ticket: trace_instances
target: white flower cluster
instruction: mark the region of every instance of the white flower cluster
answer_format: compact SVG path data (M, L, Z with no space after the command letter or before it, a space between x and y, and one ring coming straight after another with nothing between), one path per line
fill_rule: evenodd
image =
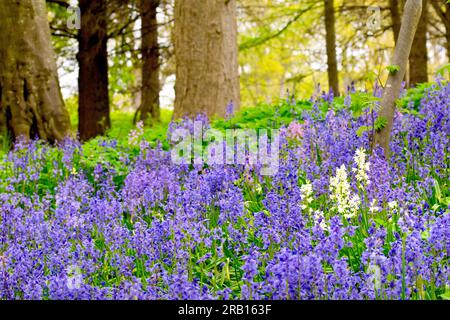
M313 196L312 198L313 192L312 186L310 182L310 181L307 180L306 183L301 186L300 189L302 197L302 204L301 206L302 210L305 210L313 200Z
M389 202L388 203L388 208L393 211L397 211L396 210L398 207L398 203L395 201L391 201Z
M352 169L356 174L356 178L359 184L367 186L371 183L370 182L368 175L370 168L370 162L366 162L366 158L367 156L364 149L360 148L356 150L356 153L354 157L354 161L357 166Z
M361 200L358 194L352 194L348 180L347 172L343 164L341 167L337 169L336 176L330 178L330 190L331 194L330 199L336 204L335 208L339 214L343 214L346 219L351 218L355 216L361 203Z

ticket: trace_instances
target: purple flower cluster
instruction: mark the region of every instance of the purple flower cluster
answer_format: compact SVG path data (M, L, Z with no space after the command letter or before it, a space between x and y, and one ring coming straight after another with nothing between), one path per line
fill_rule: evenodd
M289 135L289 130L283 131L279 171L273 177L262 176L251 166L228 165L209 167L201 165L174 165L168 152L141 142L138 156L121 163L127 170L119 170L106 161L99 161L92 170L86 164L82 145L68 140L55 149L37 142L18 143L0 165L0 299L437 299L450 288L449 252L450 242L449 188L450 172L450 85L438 84L424 96L419 113L398 113L395 120L390 159L385 160L380 149L368 156L368 185L363 186L355 177L355 154L358 149L370 150L370 131L358 136L357 129L373 120L368 114L355 119L348 111L329 111L323 119L312 111L301 125L301 134ZM340 202L330 198L330 180L342 166L348 173L349 191L359 199L356 216L348 217L339 213ZM98 150L107 150L112 143L103 143ZM127 172L124 178L118 171Z

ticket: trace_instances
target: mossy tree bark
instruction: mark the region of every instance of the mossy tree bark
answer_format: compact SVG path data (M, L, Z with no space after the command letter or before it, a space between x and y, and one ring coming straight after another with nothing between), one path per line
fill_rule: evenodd
M140 120L146 123L149 118L153 121L159 121L160 117L160 103L159 98L160 88L159 71L160 69L159 58L158 35L157 10L160 0L140 0L140 13L142 22L141 35L142 73L141 104L139 108L140 116Z
M395 102L399 96L402 82L404 78L411 49L415 34L421 14L422 8L422 0L408 0L405 5L399 37L395 49L393 60L391 65L398 67L398 71L390 73L382 96L381 109L379 113L379 117L385 120L386 125L382 129L375 131L374 142L374 146L381 146L384 150L385 156L388 157L389 151L390 136L393 125L395 110Z
M237 36L236 0L175 0L175 28L174 33L175 41L176 73L174 119L187 115L193 115L203 112L210 116L217 115L223 117L226 113L226 106L232 101L237 109L240 103Z
M84 141L99 135L103 135L110 126L110 112L109 103L108 80L107 42L108 38L107 31L107 0L79 0L79 4L81 12L81 28L79 34L79 51L77 55L77 59L79 64L79 129L80 140Z
M0 1L0 129L3 134L7 133L13 140L21 135L27 139L36 137L53 142L57 140L61 140L70 133L70 124L69 115L64 105L60 89L54 52L52 48L50 30L48 22L45 0L13 0L8 1Z

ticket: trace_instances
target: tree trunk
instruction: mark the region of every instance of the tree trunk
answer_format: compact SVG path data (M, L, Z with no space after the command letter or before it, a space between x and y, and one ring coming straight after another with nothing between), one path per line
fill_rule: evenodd
M107 40L107 9L106 0L79 0L79 4L81 12L81 29L79 33L79 51L77 57L79 64L79 129L80 139L84 141L104 133L110 126L108 84Z
M446 48L448 60L449 64L450 62L450 11L448 8L446 12L446 16L448 20L448 21L446 25Z
M397 0L389 0L389 5L391 16L392 27L394 35L394 40L396 44L397 42L401 25L401 15L399 7L399 1Z
M427 56L427 31L428 19L427 0L423 0L423 7L421 16L414 39L411 51L409 63L410 69L410 85L414 85L419 83L423 83L428 81Z
M339 89L338 70L337 66L336 43L335 21L334 0L325 0L325 17L326 39L327 62L328 66L328 76L329 86L332 90L336 97L339 95Z
M446 32L446 45L448 61L450 64L450 7L447 5L445 8L444 17L443 21L444 21Z
M55 57L51 42L50 29L48 24L45 0L23 0L19 1L0 1L0 126L1 134L8 134L13 139L22 136L27 139L36 137L53 142L57 140L61 140L70 133L70 124L69 115L65 107L60 90Z
M450 10L447 10L447 14L448 16L449 22L446 26L446 48L448 60L449 64L450 62Z
M384 150L386 158L388 158L389 149L390 135L392 129L395 110L395 102L398 98L401 88L401 84L405 74L409 56L417 27L420 19L422 8L422 0L408 0L405 6L400 32L393 59L392 66L398 66L399 70L396 72L390 72L385 89L383 93L379 118L385 119L386 125L380 130L376 131L374 139L374 146L381 146Z
M431 0L431 3L438 16L439 16L442 23L444 24L446 33L445 35L446 41L446 47L448 60L450 63L450 10L449 5L444 5L443 7L444 2L441 0Z
M140 120L145 122L149 117L154 121L159 121L160 116L159 95L160 90L159 69L158 25L157 24L157 8L159 5L159 0L140 0L140 12L142 23L141 33L142 37L141 48L143 65L142 66L142 79L141 104L139 109L140 113Z
M176 94L174 114L174 118L205 112L209 116L216 114L222 117L226 115L226 106L232 101L237 109L240 103L237 38L236 0L175 0L175 32L176 79L175 90Z

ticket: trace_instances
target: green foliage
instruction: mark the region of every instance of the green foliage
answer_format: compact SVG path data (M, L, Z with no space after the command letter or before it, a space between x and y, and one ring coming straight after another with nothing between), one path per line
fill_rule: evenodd
M356 132L356 134L360 137L366 132L370 132L373 128L372 126L361 126L361 128L360 126Z
M374 126L375 130L378 131L386 127L387 123L387 119L383 117L379 116L375 121Z
M378 104L381 99L377 97L375 97L372 93L368 92L356 92L350 94L350 106L346 106L345 100L346 98L341 96L334 99L333 103L335 110L349 109L355 117L358 117L369 108L370 111L374 110L378 110Z
M391 75L398 73L396 72L400 71L400 66L396 65L388 65L386 69L388 70L390 74L393 74Z
M278 128L284 125L288 125L293 119L300 118L305 110L311 110L312 106L311 102L304 100L298 100L294 106L284 101L276 105L260 104L255 107L250 107L244 108L235 114L232 119L227 120L225 119L218 119L212 122L212 126L217 129L246 128L252 129L263 128Z
M375 121L373 126L363 126L359 127L356 133L360 138L365 132L370 132L373 136L374 131L378 131L384 128L387 124L387 119L384 118L379 116Z
M65 104L70 116L71 127L73 132L77 132L78 128L78 96L74 95L64 100Z
M434 179L434 183L433 198L431 202L433 204L433 209L437 210L437 209L441 208L444 209L450 206L450 186L448 181L442 181L440 182L436 179ZM440 185L443 184L443 186Z
M397 108L404 110L413 110L418 111L422 100L426 95L426 93L430 91L432 87L437 84L431 83L423 83L419 84L414 88L409 89L406 94L397 101Z
M450 64L447 64L439 68L436 72L437 75L444 76L446 71L447 72L450 74Z

